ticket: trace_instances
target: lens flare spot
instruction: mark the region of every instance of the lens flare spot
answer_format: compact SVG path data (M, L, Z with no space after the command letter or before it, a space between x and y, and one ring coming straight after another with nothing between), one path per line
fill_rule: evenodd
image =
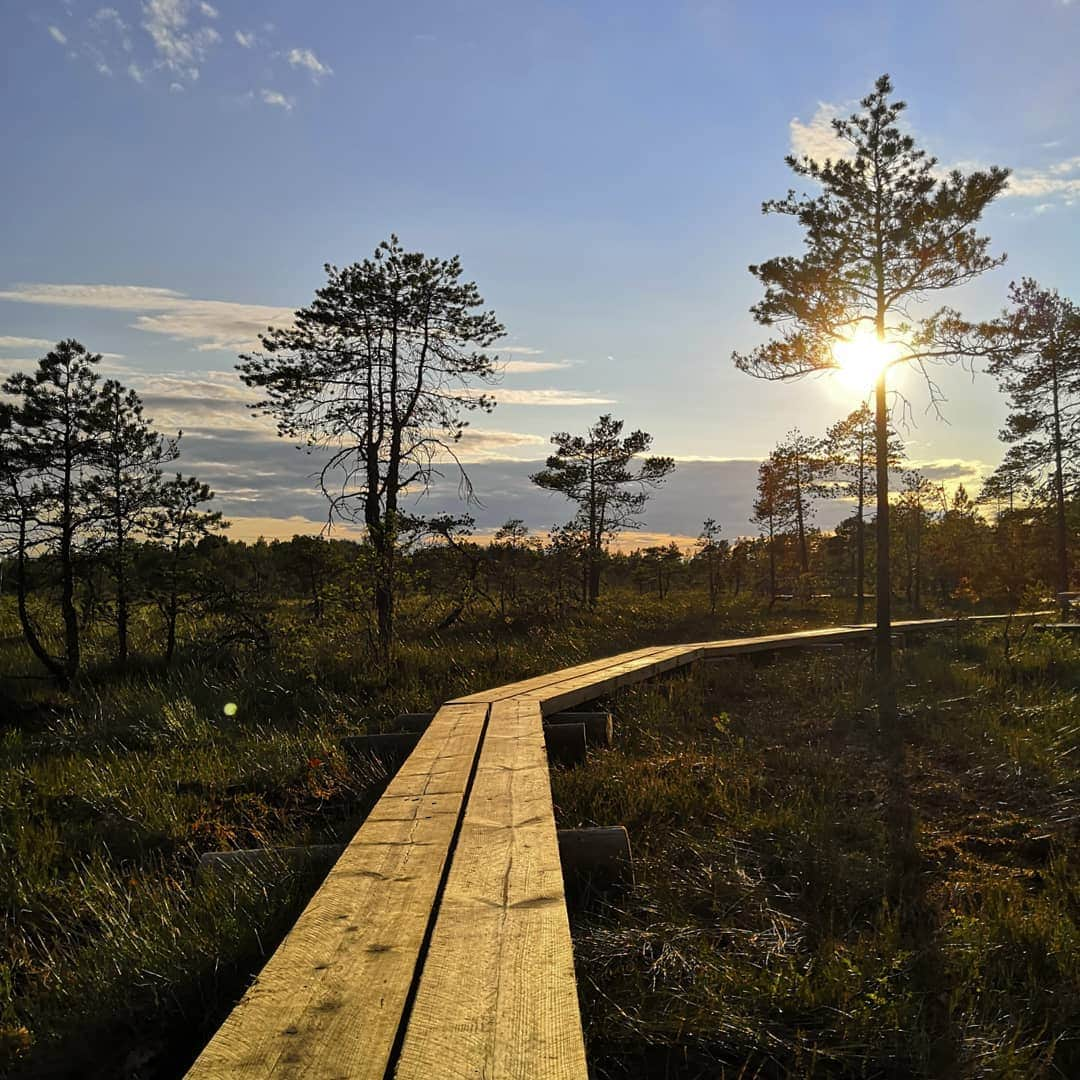
M224 715L228 717L233 717L237 715L238 711L238 705L234 702L229 702L224 705L223 710Z

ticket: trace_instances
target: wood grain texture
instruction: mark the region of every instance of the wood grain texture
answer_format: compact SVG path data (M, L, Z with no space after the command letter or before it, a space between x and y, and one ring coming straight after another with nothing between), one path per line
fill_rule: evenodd
M453 835L463 809L463 797L475 760L488 709L482 705L443 707L276 952L188 1073L189 1080L284 1077L311 1080L383 1080L416 968Z
M654 646L596 660L494 688L456 699L452 703L490 702L507 699L541 690L545 687L578 676L592 673L622 662L666 651L665 647Z
M587 1076L569 930L539 706L535 701L513 700L493 704L474 783L396 1071L396 1080L584 1080Z

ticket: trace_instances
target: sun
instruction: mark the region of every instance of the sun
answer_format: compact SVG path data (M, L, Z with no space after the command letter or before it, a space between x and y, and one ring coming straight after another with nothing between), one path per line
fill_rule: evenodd
M902 347L897 341L879 340L874 331L867 326L862 326L847 340L834 343L832 353L839 379L852 390L867 392L872 388L882 370L902 355Z

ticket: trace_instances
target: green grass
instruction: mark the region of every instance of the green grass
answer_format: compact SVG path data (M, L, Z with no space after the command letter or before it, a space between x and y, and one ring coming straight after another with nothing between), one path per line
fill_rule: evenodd
M347 760L339 749L342 736L391 728L396 713L428 709L453 696L649 643L692 641L848 621L852 614L839 603L768 613L751 601L728 603L710 618L701 594L677 593L667 601L615 592L594 612L578 613L557 626L540 619L469 622L441 635L407 634L390 672L372 660L364 618L337 608L316 624L299 605L282 602L274 616L271 652L204 647L210 627L186 625L174 669L141 659L126 675L114 670L107 633L88 636L86 676L67 694L33 678L9 603L0 605L0 674L11 709L0 739L0 1075L146 1078L179 1076L290 925L317 881L285 866L206 882L194 873L200 853L219 849L332 842L352 835L386 778ZM628 696L619 749L555 780L561 812L583 822L628 824L642 867L642 888L626 911L578 928L584 993L597 1067L619 1076L615 1047L626 1037L651 1062L677 1041L691 1060L713 1061L718 1038L736 1059L796 1061L804 1051L827 1061L828 1035L789 1035L787 1021L775 1023L776 1047L745 1035L766 992L787 1017L798 1002L811 1031L831 1005L810 986L796 992L809 944L825 932L815 913L829 911L830 934L846 934L854 911L876 929L846 946L845 960L863 972L890 925L898 944L867 977L879 996L898 980L895 957L907 950L899 907L882 899L881 825L860 806L834 813L834 789L843 786L847 759L817 745L821 734L788 722L791 702L820 702L813 715L850 754L875 754L865 678L825 657L769 669L723 668L724 695L710 697L704 683L678 680ZM1001 754L1033 772L1066 776L1071 765L1070 707L1060 695L1074 657L1040 646L1011 667L993 651L965 656L959 668L941 653L922 653L935 700L965 696L990 703L983 667L1018 696L1012 713L995 726ZM596 1011L596 988L624 978L629 989L644 977L649 992L620 1006L633 1021L616 1022ZM161 630L145 610L135 626L134 648L152 654ZM418 596L402 614L405 626L422 626L426 599ZM737 958L755 934L754 957L769 940L764 967ZM942 752L969 752L952 729L941 734ZM713 927L721 925L738 948L718 949ZM1030 790L1027 771L1007 781ZM1005 783L989 765L986 782ZM919 722L932 735L930 708Z
M1080 652L1070 643L1031 636L1006 660L998 631L936 637L902 657L902 736L878 731L868 662L857 653L803 655L758 668L743 660L629 689L616 698L617 748L592 755L587 768L555 773L554 790L560 826L626 824L635 851L636 888L574 918L575 951L594 1077L1070 1077L1080 1075L1080 680Z
M176 1076L210 1034L311 894L314 880L283 868L208 884L194 874L200 853L220 849L332 842L352 835L386 778L349 762L338 749L342 736L389 728L396 713L432 708L450 697L652 642L690 641L833 621L842 615L838 605L768 617L751 602L726 605L716 617L705 616L702 596L683 593L662 604L653 598L617 594L559 626L523 619L504 624L473 622L441 636L407 636L389 673L372 660L364 619L337 608L316 624L299 604L281 603L274 620L271 653L203 648L210 627L187 625L177 665L169 671L146 659L122 675L112 667L108 633L92 633L86 642L86 674L70 694L23 675L32 671L9 601L0 606L0 674L12 717L0 736L0 1075L138 1077ZM150 654L160 646L153 612L143 610L133 629L133 648ZM405 625L421 623L423 597L403 613Z

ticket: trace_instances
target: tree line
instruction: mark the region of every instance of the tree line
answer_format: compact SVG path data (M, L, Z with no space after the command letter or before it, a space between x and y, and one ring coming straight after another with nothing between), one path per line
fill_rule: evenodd
M151 600L161 613L166 658L173 657L190 550L198 540L225 526L220 514L205 508L213 496L207 485L178 473L166 478L166 467L179 456L180 432L171 437L155 432L136 393L112 378L102 381L96 369L102 358L74 340L63 340L41 360L33 372L12 374L0 389L0 551L13 569L18 618L25 641L36 659L61 686L69 686L80 670L83 632L101 608L104 581L108 584L118 663L126 666L129 653L129 627L133 605Z

